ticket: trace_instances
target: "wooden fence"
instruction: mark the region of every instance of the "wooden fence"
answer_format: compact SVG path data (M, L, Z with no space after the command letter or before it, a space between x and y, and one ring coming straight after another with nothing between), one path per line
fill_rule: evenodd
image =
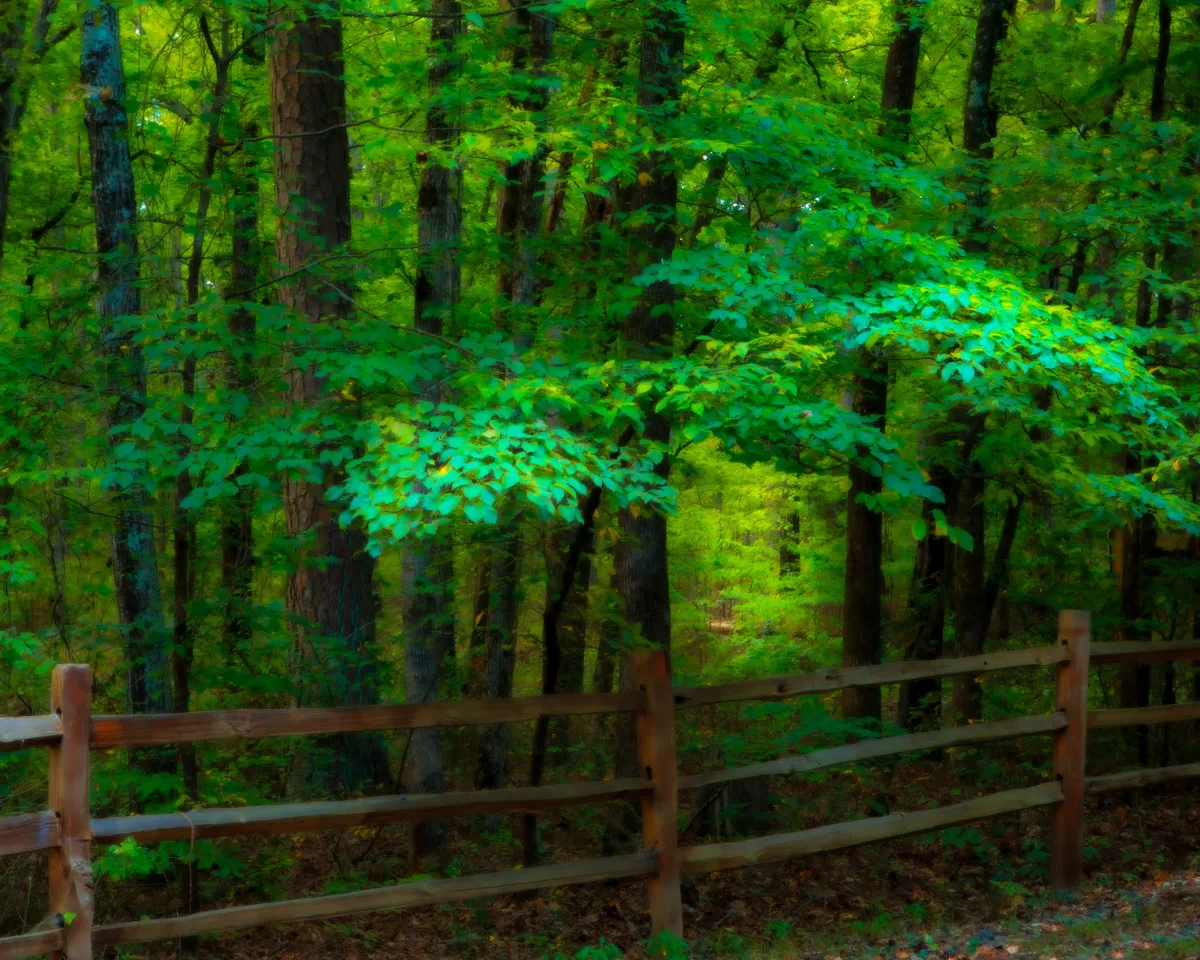
M59 665L52 674L50 716L0 718L0 751L46 746L51 752L48 810L0 820L0 855L48 851L50 908L58 923L53 929L0 939L0 960L46 955L71 960L91 958L96 948L207 934L285 922L326 918L619 878L645 877L653 932L682 933L680 876L768 863L954 826L1037 807L1051 808L1050 879L1054 888L1070 889L1082 876L1085 792L1123 789L1200 775L1200 764L1085 777L1087 729L1162 723L1200 718L1200 703L1087 712L1089 664L1200 659L1200 643L1090 643L1089 616L1081 611L1062 612L1057 646L962 658L837 669L698 688L673 688L665 655L645 651L634 656L632 693L554 695L513 699L331 709L231 710L170 715L90 716L90 669L80 665ZM540 716L634 713L640 776L607 781L447 794L400 796L91 819L88 804L90 751L205 741L527 721ZM215 910L177 917L94 926L90 863L91 842L152 841L302 832L493 812L531 812L636 797L642 806L642 852L450 879L430 880L336 895ZM747 840L678 847L677 792L748 778L804 772L910 752L1041 734L1052 738L1054 778L1049 782L935 809L902 813ZM1057 669L1057 712L871 740L727 770L679 776L676 757L675 711L703 705L751 700L781 700L803 694L1046 665Z

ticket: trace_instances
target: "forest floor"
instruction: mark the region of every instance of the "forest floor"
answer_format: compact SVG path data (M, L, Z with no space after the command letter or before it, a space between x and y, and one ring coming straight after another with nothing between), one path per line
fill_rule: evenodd
M1143 796L1132 806L1116 800L1088 806L1087 879L1077 895L1050 896L1043 886L1046 813L1033 811L933 837L917 837L766 867L700 877L684 887L685 933L691 944L688 960L907 960L967 957L984 960L1140 960L1200 957L1200 805L1191 791ZM566 888L543 893L252 931L201 942L198 956L204 960L451 960L554 960L575 957L583 946L612 942L625 960L645 959L648 926L643 885L631 882ZM296 838L287 897L334 892L325 881L296 879L327 877L370 846L370 861L388 870L403 864L403 830L393 827L378 836L364 834L350 841L355 848L331 853L330 837ZM464 873L498 867L496 844L477 845L465 834L457 842ZM576 849L577 834L564 823L546 830L551 859L596 854ZM144 957L174 957L174 945L160 944ZM374 884L384 879L372 868L363 882ZM842 801L862 800L853 790Z

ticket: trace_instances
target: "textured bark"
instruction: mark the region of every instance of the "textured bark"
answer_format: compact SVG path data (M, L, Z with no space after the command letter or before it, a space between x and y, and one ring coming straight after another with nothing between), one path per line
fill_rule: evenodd
M658 511L621 509L618 515L618 541L614 551L614 574L626 631L645 643L669 652L671 644L670 600L666 517ZM638 106L644 120L661 140L677 112L682 83L682 60L685 37L682 4L670 2L648 8L640 43ZM637 274L647 263L670 262L676 245L678 179L665 154L656 149L641 161L631 195L633 210L648 214L637 231L635 247L640 257L631 266ZM669 282L659 281L648 286L629 313L623 333L628 355L634 359L661 360L671 356L675 330L674 289ZM619 776L631 775L636 767L632 718L624 715L617 720L618 740L616 767ZM643 438L665 448L670 439L670 420L648 403L643 408ZM611 820L606 845L632 836L629 805L619 805L617 817ZM621 689L629 689L631 678L627 655L621 663ZM669 467L665 454L654 469L660 477L666 478Z
M1155 553L1157 537L1155 520L1151 514L1133 518L1122 533L1121 604L1123 639L1147 640L1149 633L1146 627L1146 563ZM1166 83L1170 53L1172 17L1169 3L1160 0L1158 7L1158 39L1152 80L1149 118L1152 123L1162 123L1166 117ZM1121 707L1143 707L1149 704L1151 685L1151 667L1147 664L1129 664L1122 667L1119 684L1119 699ZM1135 321L1138 327L1150 327L1155 320L1153 313L1154 293L1146 277L1138 283ZM1140 725L1132 731L1139 764L1147 766L1150 760L1150 734L1148 726ZM1128 476L1144 469L1143 457L1138 451L1131 449L1126 452L1125 471ZM1158 248L1150 242L1143 251L1143 261L1147 271L1153 271L1157 262ZM1160 318L1165 320L1169 305L1166 297L1160 296ZM1153 182L1150 190L1159 190L1159 183Z
M983 610L986 591L986 575L984 482L982 475L969 468L970 472L960 478L953 523L971 536L974 542L972 549L957 548L954 563L954 656L972 656L982 653L986 635L987 620ZM975 722L982 718L982 688L978 675L955 677L953 706L954 722L960 724Z
M904 660L935 660L943 656L945 619L950 576L952 571L950 547L946 537L936 532L933 511L936 505L926 501L923 510L923 519L926 525L926 536L918 543L907 608L907 636L903 653ZM903 728L914 731L935 728L940 725L942 684L939 678L905 682L900 687L897 722ZM935 464L931 471L930 483L943 491L947 498L944 508L953 516L953 505L949 502L955 487L944 466Z
M847 667L881 663L883 653L882 604L885 582L882 569L883 551L883 514L869 502L882 492L882 476L854 463L849 471L850 486L847 495L846 542L844 586L842 664ZM867 350L859 360L872 364L867 370L858 372L854 379L854 412L875 422L880 430L884 430L887 407L887 364L885 360L871 358ZM881 689L877 687L844 689L840 700L844 717L881 719Z
M197 569L196 519L184 505L192 490L191 477L187 470L181 470L176 482L173 541L173 605L174 625L171 655L173 682L173 713L189 712L191 697L191 673L194 657L196 630L191 608L196 595ZM193 317L199 295L209 208L212 200L212 182L220 145L220 125L226 99L230 65L228 54L228 25L222 31L222 50L216 50L206 17L201 14L200 26L214 61L215 77L207 110L210 119L201 163L191 249L188 261L185 289L189 318ZM200 780L195 743L180 743L178 750L183 789L183 802L190 808L200 801ZM196 385L196 358L190 351L182 360L182 380L181 437L185 437L194 420L192 404ZM181 895L188 913L199 910L199 878L194 858L190 858L181 875ZM181 461L186 461L192 449L185 439L178 452ZM184 948L194 948L195 938L186 938Z
M483 694L483 685L488 618L490 603L490 561L485 557L477 565L474 581L472 608L472 620L469 633L467 673L464 695L469 698L480 698Z
M484 696L490 698L506 698L512 696L520 580L520 529L518 525L506 529L502 526L499 532L507 535L492 545L489 572L490 588L485 659ZM507 724L496 724L481 728L475 781L476 789L496 789L505 786L507 775Z
M350 174L341 22L333 12L289 24L287 15L276 14L269 60L277 206L276 256L286 277L276 288L281 304L311 324L350 320L350 300L305 267L351 241ZM303 542L296 570L288 576L287 605L300 624L296 631L296 702L303 705L351 705L377 702L379 666L375 654L375 615L372 582L374 564L360 527L342 528L326 491L341 478L331 469L321 481L291 476L285 479L284 509L288 535ZM333 759L323 763L315 753L305 758L303 774L309 788L326 789L336 786L351 791L388 778L383 740L377 735L344 735L323 742ZM293 410L329 408L340 401L311 367L288 370L289 401Z
M989 222L992 190L989 166L994 156L994 142L998 131L999 111L993 97L993 83L1000 50L1015 10L1015 0L982 0L976 26L975 43L967 80L963 119L963 148L970 162L965 189L967 200L966 229L962 248L971 255L986 256L990 251L992 227ZM987 414L969 414L965 409L955 411L954 418L962 424L963 439L960 446L961 473L955 498L956 508L952 522L971 535L973 548L954 547L954 648L959 656L970 650L982 652L987 620L983 610L986 584L985 536L986 532L985 481L983 468L975 455ZM954 681L954 721L962 724L980 718L982 707L982 691L977 677L959 677Z
M443 674L443 663L454 648L454 574L452 546L437 539L412 545L402 556L402 619L406 638L405 655L406 700L411 703L437 701ZM425 160L417 199L418 261L414 301L414 327L440 336L459 302L461 283L459 244L462 227L462 173L457 164ZM464 29L458 0L435 0L431 8L428 86L431 100L426 115L425 141L431 150L449 151L455 147L459 132L454 114L444 101L444 88L459 65L456 44ZM412 731L405 774L408 789L415 793L435 793L445 791L445 750L441 731L433 727ZM410 852L417 863L427 853L443 854L446 843L445 821L437 820L413 825ZM420 399L436 404L444 399L437 383L426 383L419 386Z
M1015 10L1015 0L982 0L976 27L975 43L968 76L963 119L963 148L973 163L967 186L967 232L962 244L968 253L986 254L990 245L990 225L991 183L987 168L994 155L994 141L998 130L999 111L992 97L994 76L999 57L999 49L1007 34L1010 19Z
M123 320L140 314L134 182L128 142L128 119L124 108L125 88L117 11L108 3L97 3L85 12L82 33L81 79L86 95L85 117L89 147L98 262L98 298L104 391L108 398L106 425L109 430L134 424L145 412L147 375L143 353L131 329ZM113 566L118 617L124 637L127 669L127 708L134 713L167 712L171 705L168 659L170 636L164 628L150 496L145 477L134 476L121 486L110 485L114 515ZM173 758L157 759L155 766L174 768Z
M882 476L857 463L850 465L847 501L845 573L843 607L843 663L846 667L881 663L884 647L882 606L885 583L883 572L883 525L881 512L870 502L882 492ZM882 89L880 135L906 147L910 130L922 33L919 4L911 0L896 7L893 37L889 46ZM857 352L852 387L854 412L873 421L881 432L886 429L889 366L886 358L864 347ZM842 696L842 710L845 717L881 719L881 690L877 687L844 690ZM871 196L875 207L885 207L890 200L885 191L874 189Z
M1116 0L1096 0L1095 5L1095 21L1098 23L1105 23L1116 11Z
M554 613L552 630L557 630L557 647L560 652L556 689L560 693L577 693L583 691L588 617L588 588L591 577L594 530L589 531L582 545L573 580L565 597L559 599L564 571L564 560L568 555L576 532L573 528L555 527L546 552L547 574L546 613ZM571 718L561 717L552 721L550 731L551 762L561 766L566 760L566 752L570 746ZM545 654L550 655L551 645L545 644Z

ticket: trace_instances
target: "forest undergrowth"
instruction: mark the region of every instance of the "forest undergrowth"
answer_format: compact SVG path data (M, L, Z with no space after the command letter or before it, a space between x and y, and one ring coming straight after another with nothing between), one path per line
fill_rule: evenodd
M972 957L978 960L1130 960L1200 956L1200 809L1192 790L1150 790L1089 801L1085 883L1076 894L1053 894L1046 886L1048 812L1035 810L974 825L770 866L701 876L684 882L685 945L651 953L643 884L622 881L255 930L204 939L184 954L175 941L104 956L141 959L191 956L197 960L297 960L320 957L371 960L450 958L477 960L634 960L660 955L683 960L902 960ZM411 875L407 829L397 826L243 841L224 850L224 864L200 876L206 900L217 905L325 895L398 882ZM809 827L834 820L948 804L1031 779L1030 743L954 757L897 764L881 776L853 770L811 780L779 782L771 790L772 809L754 833ZM439 873L449 876L510 868L521 860L519 816L512 816L481 833L482 823L454 822L448 861ZM167 915L183 907L160 876L109 878L97 887L97 923ZM600 854L603 815L571 810L549 822L542 835L547 863ZM33 857L5 861L0 906L21 927L36 918L45 884L44 867Z

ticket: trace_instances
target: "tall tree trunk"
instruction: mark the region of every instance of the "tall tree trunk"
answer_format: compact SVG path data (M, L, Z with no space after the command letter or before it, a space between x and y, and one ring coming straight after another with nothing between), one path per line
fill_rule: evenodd
M182 468L177 479L174 516L173 559L173 600L174 626L171 656L174 685L173 711L177 713L189 712L191 693L190 682L196 632L190 613L196 587L196 521L185 505L192 489L190 472ZM212 181L221 140L220 128L229 77L228 26L223 30L221 50L217 51L205 14L200 15L200 27L214 62L215 78L207 111L209 122L198 182L198 195L185 285L188 320L192 319L199 296L209 209L212 199ZM187 437L194 419L191 403L195 393L196 361L194 352L188 351L182 361L181 437ZM199 801L199 776L195 744L183 743L177 748L187 803L193 805ZM198 909L199 893L194 863L189 863L183 890L190 913ZM180 462L186 462L192 451L186 439L179 449Z
M966 185L967 207L963 250L985 258L990 251L991 227L989 222L992 190L989 167L994 155L994 141L998 131L999 112L993 97L993 84L1000 46L1007 35L1009 22L1015 10L1015 0L982 0L976 27L975 44L968 74L963 119L963 147L970 164ZM983 609L986 592L985 540L986 536L985 475L976 454L986 415L956 411L955 417L962 422L960 470L953 523L971 535L972 547L954 546L954 646L957 656L982 652L987 622ZM977 677L957 677L954 682L954 721L962 724L977 721L982 715L982 692Z
M858 464L852 464L849 470L849 488L847 496L846 537L843 612L843 666L879 664L884 653L882 607L885 584L883 573L883 519L876 500L882 491L882 476ZM918 18L923 7L914 0L909 0L896 6L893 37L889 46L882 91L880 135L906 146L910 130L923 26ZM852 387L854 412L873 421L882 432L886 426L889 365L886 356L862 347L856 354ZM881 719L881 689L874 687L843 690L842 709L844 717ZM872 190L873 205L884 208L890 199L882 190Z
M614 576L626 630L649 645L671 651L671 616L666 515L656 511L625 509L618 510L618 541L614 550ZM685 34L683 0L669 0L648 7L641 37L637 102L643 124L653 129L656 142L661 143L676 116L682 89L682 62ZM634 273L649 264L670 262L677 243L678 176L666 153L657 146L639 162L639 174L632 188L632 209L647 214L636 231ZM660 361L671 357L675 332L674 289L668 281L658 281L646 287L628 315L624 329L626 353L635 360ZM665 480L670 465L664 451L672 434L670 420L651 403L643 404L643 439L663 448L663 454L654 471ZM618 717L617 775L630 776L637 769L631 716ZM613 820L607 846L612 846L611 834L632 835L630 806L620 805L624 815ZM621 663L621 689L632 687L628 655Z
M276 227L276 256L284 275L277 290L281 304L311 324L349 320L350 296L303 269L312 261L350 243L350 172L341 23L335 3L294 22L289 14L276 13L269 63L273 133L277 139L275 154L276 207L281 211ZM285 480L284 511L289 536L306 541L287 584L288 607L300 624L296 630L295 693L299 705L319 706L377 703L379 666L375 653L375 615L372 582L374 564L360 526L342 527L326 493L341 477L332 469L319 481L289 475ZM387 756L380 736L356 734L330 738L322 745L333 754L331 764L310 753L301 766L308 788L356 790L387 779ZM313 366L288 369L289 402L295 411L326 407L340 402Z
M237 491L224 508L221 527L221 580L224 597L222 644L226 662L244 658L251 633L255 555L253 517L256 503L253 487L239 485ZM231 279L227 299L243 301L259 284L262 271L263 247L259 234L259 189L254 155L243 147L237 158L239 164L234 181ZM231 347L225 366L225 381L231 393L249 398L255 379L254 344L257 326L255 312L239 304L230 314L228 322ZM258 136L258 125L247 122L244 132L249 139ZM239 463L234 472L234 482L249 469L245 463Z
M1147 514L1133 517L1122 533L1121 605L1123 639L1144 640L1148 635L1145 625L1145 587L1146 563L1155 550L1157 533L1154 516ZM1152 80L1149 120L1157 125L1166 119L1166 81L1170 54L1172 14L1167 0L1160 0L1158 7L1158 40ZM1151 667L1147 664L1130 664L1122 667L1119 686L1119 699L1122 707L1143 707L1149 704L1151 684ZM1135 317L1137 327L1148 328L1154 323L1154 293L1148 276L1143 276L1138 284ZM1148 726L1140 725L1134 729L1134 742L1139 764L1148 766L1150 758L1150 732ZM1145 466L1141 452L1130 448L1125 455L1125 471L1127 475L1139 474ZM1147 273L1154 271L1158 258L1158 249L1154 242L1148 242L1143 251L1143 262ZM1159 310L1164 316L1168 305L1163 302ZM1150 190L1157 191L1160 184L1152 181Z
M143 352L128 319L140 315L138 244L135 220L136 204L125 108L125 87L117 10L108 3L94 3L85 14L81 36L81 80L86 93L85 119L88 136L98 261L98 297L104 394L108 397L106 428L127 428L142 417L146 409L147 373ZM134 475L122 483L109 483L115 516L113 535L113 567L118 616L125 642L128 710L134 713L166 713L172 705L168 659L170 637L164 626L148 477ZM147 760L134 761L160 771L174 769L174 758L160 753Z
M443 673L442 665L454 646L454 564L451 544L436 539L407 547L402 558L402 618L406 640L404 658L407 702L436 702ZM458 304L461 285L459 246L462 229L462 171L456 163L427 161L422 170L417 207L418 233L418 260L414 304L414 325L420 330L440 336ZM430 12L429 106L426 115L425 142L432 150L454 151L460 130L445 91L460 63L456 46L464 28L459 0L434 0ZM434 727L413 731L405 770L408 789L415 793L437 793L445 790L445 749L441 732ZM445 820L435 820L414 825L410 849L415 863L429 853L443 854L447 841ZM436 405L444 399L440 385L433 382L420 384L419 398Z

